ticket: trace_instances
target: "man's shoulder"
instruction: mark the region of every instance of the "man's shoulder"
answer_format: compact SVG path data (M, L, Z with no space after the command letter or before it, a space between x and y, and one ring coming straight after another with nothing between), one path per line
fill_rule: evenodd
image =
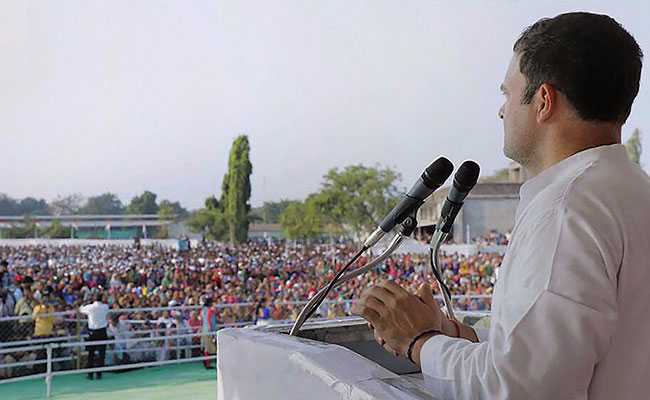
M650 179L641 169L630 165L622 165L601 160L597 160L578 174L567 184L562 194L562 208L567 212L588 216L592 221L596 215L612 222L617 221L617 225L621 225L620 222L631 215L637 218L646 215L645 211L650 201Z

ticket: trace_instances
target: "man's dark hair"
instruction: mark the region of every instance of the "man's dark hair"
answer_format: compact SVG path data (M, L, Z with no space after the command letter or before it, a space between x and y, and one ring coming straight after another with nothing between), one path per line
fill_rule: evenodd
M540 20L525 30L514 45L513 50L520 55L519 67L527 82L522 101L526 104L530 103L541 84L548 83L565 95L583 120L615 122L624 123L630 113L632 103L638 92L643 54L634 38L617 22L609 16L582 12L574 12Z

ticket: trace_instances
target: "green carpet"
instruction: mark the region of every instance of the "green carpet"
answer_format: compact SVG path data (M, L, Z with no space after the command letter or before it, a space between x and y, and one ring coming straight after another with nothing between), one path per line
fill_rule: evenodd
M52 399L61 400L106 400L110 399L129 400L159 400L170 399L216 400L216 370L207 370L199 363L190 363L142 369L132 371L116 373L104 373L102 380L89 381L82 375L68 375L53 378L52 387ZM43 379L6 384L0 383L0 400L27 400L44 399L46 395L46 387Z

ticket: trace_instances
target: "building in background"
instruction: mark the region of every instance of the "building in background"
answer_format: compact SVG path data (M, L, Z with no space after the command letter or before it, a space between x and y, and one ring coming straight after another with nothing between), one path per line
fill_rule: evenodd
M508 168L501 171L498 176L485 178L476 185L466 199L463 207L455 220L453 228L453 241L457 243L470 243L475 237L483 236L494 230L504 233L511 231L514 225L515 214L519 201L519 191L522 184L526 180L525 172L519 164L512 162ZM438 222L442 207L449 191L449 186L435 192L424 204L418 212L418 230L420 234L428 234L432 233L434 225Z
M84 239L133 239L137 237L142 238L178 238L201 239L203 235L192 232L183 221L164 220L154 213L150 215L73 215L51 216L0 216L0 238L10 238L9 231L16 227L23 227L27 224L33 225L36 229L28 237L39 237L39 232L45 231L56 221L63 227L71 230L67 238ZM249 225L248 238L252 240L270 239L275 240L285 239L280 224L254 224Z
M87 239L132 239L136 237L145 238L158 238L162 236L167 236L167 229L173 222L162 220L155 214L145 215L72 215L50 216L0 216L0 237L7 237L6 233L13 227L22 227L28 224L32 224L36 227L34 236L37 236L37 232L49 228L56 220L62 227L70 229L70 238Z
M508 182L513 183L522 183L526 181L527 177L524 168L519 164L515 162L510 162L508 169Z
M280 240L284 238L281 225L279 224L266 224L262 223L256 224L254 223L249 225L248 240L265 240L269 239L276 240Z

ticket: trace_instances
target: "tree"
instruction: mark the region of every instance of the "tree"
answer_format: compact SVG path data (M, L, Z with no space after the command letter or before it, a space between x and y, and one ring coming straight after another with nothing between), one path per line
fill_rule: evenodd
M156 202L157 195L149 191L145 191L139 196L135 196L131 201L126 210L126 214L157 214L159 210L159 206Z
M641 166L642 145L641 138L641 132L637 127L633 132L631 136L625 144L626 149L628 153L629 159L638 165Z
M50 214L57 216L64 215L70 215L77 214L81 208L83 203L84 199L82 195L77 193L78 194L73 194L63 197L58 197L49 204L49 208Z
M250 148L247 136L243 135L235 139L230 150L227 173L223 176L221 197L219 201L213 196L205 200L205 207L192 213L187 223L191 231L203 234L206 238L214 240L228 240L232 243L245 242L248 236L248 228L251 208L249 202L251 193L250 176L252 172L252 167L249 156Z
M251 212L251 220L258 220L261 222L269 224L279 223L281 215L289 205L296 202L289 200L281 200L277 202L264 202L262 206L260 207L253 208Z
M326 219L323 214L322 205L318 194L311 194L304 202L296 201L289 201L287 206L279 218L282 225L285 236L290 239L306 239L315 238L322 235L326 229Z
M219 202L219 200L217 200L215 196L210 196L204 201L205 208L217 209L221 209L222 208Z
M38 199L31 197L26 197L18 202L18 210L17 208L18 215L48 215L49 211L47 202L43 199Z
M221 204L223 215L228 226L229 234L229 241L232 243L237 243L246 242L248 235L250 205L249 201L251 193L250 176L252 172L252 165L249 158L250 148L248 137L245 135L241 135L234 140L230 153L227 172L223 178Z
M18 202L14 199L5 194L0 194L0 215L5 216L13 216L18 215Z
M11 216L36 215L49 215L49 207L47 203L44 199L37 199L30 196L20 200L13 199L5 194L0 194L0 215Z
M399 196L397 185L401 178L400 174L389 168L373 167L366 167L362 165L347 166L341 171L334 169L325 174L321 192L312 200L326 217L325 223L329 223L341 229L351 231L359 238L364 234L371 232L379 222L397 203Z
M44 236L51 238L69 238L71 235L71 228L62 226L59 220L54 220L50 225L50 226L43 231Z
M79 214L92 215L113 215L122 214L125 208L120 199L114 193L105 193L100 195L89 197L86 203L78 212Z
M29 216L25 216L22 221L20 225L13 225L8 229L6 231L4 236L8 238L17 238L15 239L32 238L38 236L40 231L38 226Z
M228 236L229 232L220 204L215 197L209 197L205 202L205 207L192 213L187 223L190 230L195 233L199 233L203 235L208 239L220 241L226 240Z
M184 218L188 215L188 211L181 206L180 202L172 202L168 200L162 200L160 203L158 213L159 218L163 220L174 220Z

